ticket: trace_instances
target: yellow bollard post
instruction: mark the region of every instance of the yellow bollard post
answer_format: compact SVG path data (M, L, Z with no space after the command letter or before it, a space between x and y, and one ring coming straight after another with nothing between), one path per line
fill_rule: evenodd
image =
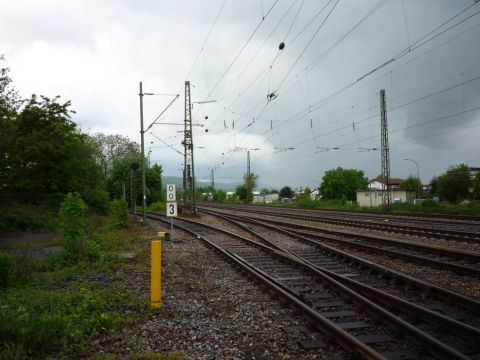
M162 308L161 291L161 280L162 272L161 263L162 259L161 240L153 240L151 243L151 301L150 305L151 309L158 309Z

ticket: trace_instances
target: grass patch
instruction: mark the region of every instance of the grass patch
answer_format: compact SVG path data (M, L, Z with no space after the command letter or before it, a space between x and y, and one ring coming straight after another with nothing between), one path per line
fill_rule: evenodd
M27 241L10 242L2 245L2 249L35 249L47 247L52 246L59 246L63 244L59 237L56 237L48 239L34 239Z
M95 231L87 231L87 248L86 255L79 259L74 259L64 251L42 260L13 257L13 263L4 262L11 272L9 287L0 290L0 358L14 359L37 358L52 354L56 357L77 357L89 352L91 338L117 333L121 336L120 330L131 325L135 320L147 313L148 307L143 295L128 290L121 277L116 276L116 270L127 264L114 252L121 251L136 251L142 243L141 226L113 227L109 219L97 216L90 218L90 222L94 225ZM40 245L34 243L29 246Z
M148 211L154 211L163 212L166 210L166 206L165 202L159 201L155 202L154 202L148 206Z
M436 204L433 200L427 199L420 205L408 204L392 204L390 209L394 212L403 213L423 213L461 215L480 216L480 201L478 200L471 201L463 204L456 204L446 203ZM355 202L351 204L348 202L340 200L333 200L323 201L307 199L301 200L289 203L277 202L273 202L267 205L270 206L291 207L302 208L313 208L339 210L350 210L372 212L382 212L383 210L382 206L374 207L360 207ZM256 204L261 206L262 204Z
M84 282L62 290L50 291L29 287L7 290L0 300L0 338L7 342L19 345L33 353L47 353L53 351L64 350L83 351L87 338L109 333L114 333L119 326L128 325L128 320L123 313L113 309L111 304L115 304L115 298L120 296L119 292L111 289L105 290L92 288L89 283Z
M0 203L0 231L23 231L27 230L32 231L52 231L58 229L58 223L57 214L58 208L46 205L29 205L13 202L3 203Z

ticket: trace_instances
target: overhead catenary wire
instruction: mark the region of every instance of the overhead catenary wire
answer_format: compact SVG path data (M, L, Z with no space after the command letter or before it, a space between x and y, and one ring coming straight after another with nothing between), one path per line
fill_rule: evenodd
M224 7L228 0L224 0L208 32L206 37L203 42L198 53L193 62L185 78L186 79L188 79L195 65L203 51L207 42L208 41L213 30L224 8Z
M429 37L424 40L432 41L432 39L440 36L444 33L448 31L455 26L458 26L459 23L457 22L451 26L447 29L442 29L444 30L440 32L442 33L436 33ZM415 41L413 44L409 44L412 49L415 45ZM464 22L465 22L469 19L467 18L466 18L461 21ZM417 45L421 46L424 44L420 43ZM476 15L477 14L474 14L470 16L472 17ZM410 59L409 62L413 60L414 59ZM404 64L400 65L402 66L406 65ZM406 55L409 53L407 52L408 53L404 55ZM391 73L391 71L388 72ZM277 127L274 128L277 129ZM453 85L456 86L458 85ZM350 125L351 127L351 122Z
M229 72L231 68L237 60L245 48L251 40L265 20L271 12L279 0L275 0L275 1L267 12L262 18L262 19L257 25L254 30L245 42L241 47L231 62L227 67L215 84L212 89L209 93L209 97L212 94L223 80L228 72Z
M304 48L290 68L287 72L282 80L277 87L277 92L289 75L300 59L304 54L320 31L338 4L340 0L336 0L335 4L333 6L328 13L325 18L320 24ZM322 10L326 8L333 0L329 1Z
M397 54L397 58L395 56L381 65L366 73L354 81L346 85L342 88L331 94L319 100L312 104L312 108L317 108L326 103L334 99L347 90L366 78L397 59L412 52L416 49L432 40L428 39L423 42L420 41L430 35L443 26L462 14L476 4L476 3L470 5L437 27L426 35L423 36L413 44L410 52L406 52L405 49L398 53ZM306 108L298 112L278 125L277 129L287 123L301 116L310 109ZM480 11L479 11L458 22L441 32L441 35L453 28L477 15ZM436 34L435 38L439 36ZM267 130L264 134L268 132Z

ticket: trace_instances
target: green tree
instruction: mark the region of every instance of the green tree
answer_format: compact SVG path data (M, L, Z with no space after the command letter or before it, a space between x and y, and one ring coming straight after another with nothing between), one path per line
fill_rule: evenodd
M320 187L320 191L324 200L337 199L356 200L356 191L366 189L368 183L364 175L363 171L354 169L344 169L338 166L337 169L328 170L323 177Z
M141 162L141 156L129 157L120 158L114 161L106 182L107 191L111 198L116 198L118 199L123 197L123 187L125 183L126 201L132 206L131 200L133 195L134 202L138 203L141 202L142 190L142 174L140 166ZM146 162L145 174L147 205L162 200L162 174L163 170L161 165L155 164L150 168ZM136 171L131 169L131 163L139 164L139 167Z
M433 177L435 178L432 178L429 184L430 188L430 192L432 196L437 196L438 194L438 177Z
M9 68L3 67L0 66L0 183L4 187L9 184L9 175L11 167L11 150L15 142L16 137L14 131L14 121L17 115L17 111L21 103L17 93L13 87L11 78L9 76ZM4 56L0 54L0 63L5 61ZM6 191L2 191L0 194L6 195Z
M253 199L252 193L256 186L257 185L258 175L254 174L255 173L250 173L250 174L251 175L245 174L243 179L244 181L242 185L238 186L237 185L236 192L237 194L239 199L244 201L247 202L251 202Z
M279 197L282 198L292 198L294 194L293 190L288 186L283 186L285 187L282 187L279 193Z
M472 191L472 199L479 200L480 200L480 172L478 172L475 176L473 180Z
M224 202L226 198L226 192L222 190L218 190L213 193L213 201L218 202Z
M27 199L41 198L43 194L66 193L76 191L82 194L86 191L102 186L99 168L94 161L94 148L88 141L87 136L78 131L76 125L70 118L70 102L60 103L58 96L53 99L43 96L38 97L34 95L14 120L12 125L15 141L9 150L10 167L8 173L8 183L9 189Z
M86 243L85 234L88 223L87 212L88 214L88 207L78 193L69 193L62 204L59 211L61 236L65 245L65 250L69 257L76 259L80 258L86 254Z
M466 198L468 198L472 181L469 168L466 164L460 164L454 167L450 167L443 175L439 176L438 181L438 193L441 197L450 202L456 202Z
M105 179L111 170L115 161L128 157L134 157L140 155L140 147L138 143L133 142L127 137L118 134L112 135L106 135L101 133L97 133L90 137L90 140L95 147L95 160L102 170L102 173Z
M237 198L242 201L246 201L248 192L246 185L242 184L242 185L237 186L235 190L236 198Z
M110 202L109 207L109 221L111 225L115 228L119 228L124 227L128 224L129 218L128 209L128 205L126 201L118 199L115 199Z
M409 177L401 182L399 186L400 190L412 191L416 191L416 196L418 199L421 195L421 184L418 178L413 176L409 176Z

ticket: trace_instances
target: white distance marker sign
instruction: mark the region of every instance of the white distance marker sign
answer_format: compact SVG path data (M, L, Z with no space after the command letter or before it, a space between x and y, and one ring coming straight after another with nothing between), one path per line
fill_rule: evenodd
M167 202L177 201L176 200L176 188L175 184L167 184L166 187L167 198Z
M169 217L176 217L177 215L177 203L175 202L168 202L166 206L166 216Z

